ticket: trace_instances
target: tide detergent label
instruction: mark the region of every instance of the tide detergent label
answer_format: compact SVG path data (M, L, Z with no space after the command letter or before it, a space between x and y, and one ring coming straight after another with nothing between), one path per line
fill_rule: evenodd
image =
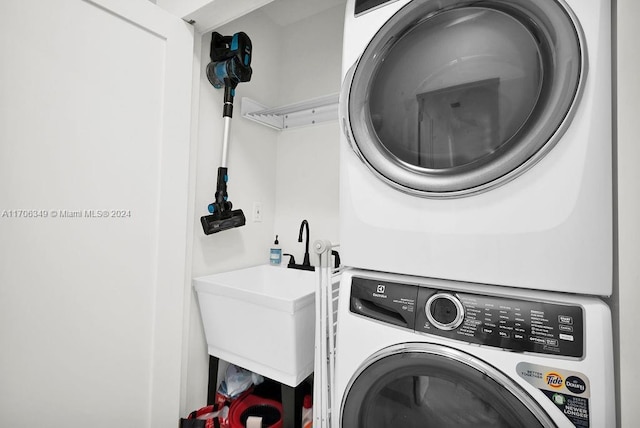
M546 383L548 387L550 387L554 389L558 389L562 388L564 384L564 380L562 376L558 373L553 371L545 374L544 377Z

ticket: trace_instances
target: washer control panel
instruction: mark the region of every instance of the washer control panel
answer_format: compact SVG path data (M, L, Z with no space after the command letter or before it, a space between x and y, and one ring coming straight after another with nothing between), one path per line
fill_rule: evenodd
M510 298L499 296L490 296L404 284L353 277L351 289L351 312L420 332L482 345L497 347L513 351L532 352L573 357L583 357L584 328L583 311L582 306Z

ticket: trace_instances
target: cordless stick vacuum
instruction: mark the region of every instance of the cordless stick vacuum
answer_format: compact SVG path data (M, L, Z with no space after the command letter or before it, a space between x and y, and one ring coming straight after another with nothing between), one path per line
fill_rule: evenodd
M216 89L224 88L224 105L223 109L224 127L221 165L218 169L217 176L217 186L215 196L215 201L208 205L209 215L201 216L201 222L206 235L245 225L246 220L242 209L232 210L232 203L228 200L227 187L228 176L227 165L228 149L230 126L233 110L233 100L238 83L250 81L252 73L251 64L252 45L250 39L243 31L230 36L224 36L214 31L211 41L210 54L211 62L207 65L206 74L209 81Z

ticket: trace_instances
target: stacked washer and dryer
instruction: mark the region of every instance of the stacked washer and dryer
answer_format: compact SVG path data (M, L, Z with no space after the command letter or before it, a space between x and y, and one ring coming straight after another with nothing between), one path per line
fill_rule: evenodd
M341 225L340 248L343 264L350 267L342 276L338 309L333 410L334 423L341 428L414 427L615 427L615 408L611 311L600 298L612 294L612 181L610 0L348 0L344 30L343 85L340 104L341 146Z

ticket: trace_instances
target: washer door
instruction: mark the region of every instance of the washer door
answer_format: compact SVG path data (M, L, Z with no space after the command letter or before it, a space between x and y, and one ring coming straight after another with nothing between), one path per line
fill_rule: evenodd
M586 55L581 29L572 12L562 0L429 0L410 2L396 13L377 33L347 75L341 99L341 109L345 132L352 146L369 168L382 180L403 191L428 197L455 197L483 191L504 183L531 167L550 150L563 134L579 101L586 72Z
M557 427L544 410L515 382L491 366L461 351L435 344L416 343L399 345L385 349L369 359L351 381L342 403L340 428L384 428L388 427L419 428L459 428L463 427L488 428L514 428Z

